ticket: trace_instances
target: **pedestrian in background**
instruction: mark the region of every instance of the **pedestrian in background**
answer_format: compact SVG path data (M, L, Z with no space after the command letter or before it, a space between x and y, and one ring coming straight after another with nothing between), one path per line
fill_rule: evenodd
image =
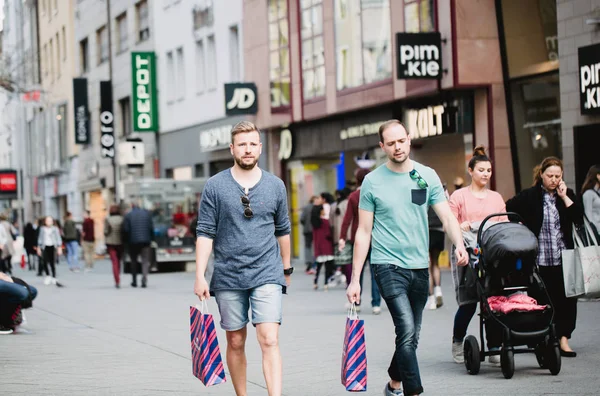
M316 265L316 269L313 287L314 291L318 289L318 279L323 265L325 266L324 275L324 290L327 291L329 287L329 279L333 276L335 271L333 245L332 228L329 221L330 215L330 205L327 201L327 193L322 193L316 200L311 212L311 223L313 231L313 246Z
M313 238L311 218L311 212L317 197L312 195L309 202L302 210L300 221L303 228L304 244L304 252L306 267L305 273L309 275L316 273L313 267L315 263L313 249Z
M435 310L443 305L443 296L441 286L441 275L439 265L439 256L444 249L445 239L445 235L442 222L440 221L432 207L430 205L428 212L429 234L429 269L430 281L428 302L427 300L426 308L430 310Z
M282 363L279 345L279 330L282 320L282 295L289 284L292 272L290 238L291 229L287 206L287 195L284 183L277 177L261 169L257 165L262 148L258 128L247 120L234 125L231 134L230 151L235 161L233 167L219 173L208 180L204 188L198 219L196 250L196 280L193 291L201 300L208 299L211 291L215 295L221 318L221 327L226 331L227 343L227 363L236 395L247 396L245 343L247 337L248 309L252 309L252 320L262 352L262 365L268 394L272 396L282 396ZM209 290L205 275L207 265L213 246L215 251L214 260L214 269Z
M56 257L62 255L62 239L58 229L54 224L54 219L50 216L45 217L44 225L40 229L38 240L38 255L43 256L43 264L45 267L46 274L48 274L48 265L51 271L51 276L47 275L44 281L44 285L54 284L60 287L63 286L57 281L56 274Z
M8 274L12 274L12 257L15 253L14 242L17 232L13 225L8 221L8 216L5 214L0 214L0 227L2 227L6 236L5 241L3 245L0 259L1 267L0 269L4 272Z
M504 201L501 195L488 187L492 174L492 164L483 146L479 146L474 149L473 155L468 164L468 171L471 177L471 184L456 191L450 196L450 207L460 226L463 233L472 233L475 240L477 231L481 222L489 215L495 213L504 213L506 210ZM477 309L478 303L476 298L472 301L461 301L460 292L461 280L465 278L468 268L459 266L452 260L451 264L458 307L454 321L452 344L452 352L453 360L457 363L464 363L463 342L469 324ZM486 336L489 350L495 350L501 346L501 338L492 322L488 321L486 325ZM489 362L495 364L500 363L500 355L489 356ZM477 297L476 284L472 284L473 290L469 294ZM490 220L505 221L507 217L499 217Z
M140 267L138 259L141 255L141 265L142 277L141 288L147 288L148 277L152 256L152 252L151 243L154 238L154 227L151 213L147 210L140 207L138 202L132 202L132 208L125 216L122 225L122 242L127 242L131 266L132 281L131 286L137 288L137 275Z
M596 238L600 239L600 165L593 165L589 169L583 184L581 192L582 195L584 212L588 220L593 226Z
M78 231L71 212L66 212L64 220L63 235L63 239L66 251L66 257L68 266L71 271L76 272L80 272L79 257L79 250Z
M120 288L120 278L121 262L123 251L122 234L123 218L121 215L119 205L111 205L109 212L109 216L105 219L104 231L106 244L108 253L111 260L115 285L116 288Z
M36 230L35 239L36 247L35 245L36 252L38 256L38 271L37 276L39 277L43 276L43 272L45 272L46 276L49 276L48 268L44 263L43 255L39 253L38 244L39 237L40 233L45 221L45 217L39 217L36 222L37 225Z
M576 357L576 353L571 348L568 342L576 326L577 310L577 297L566 298L562 265L562 250L574 248L573 235L573 224L579 226L583 225L583 210L577 202L574 192L568 188L562 178L563 174L563 164L561 160L555 157L547 157L534 170L534 186L524 190L506 202L506 208L508 212L514 212L520 215L526 226L538 237L538 254L537 261L540 275L548 292L554 311L554 321L560 342L561 356L566 357ZM538 299L540 304L547 304L544 294Z
M363 169L361 168L356 170L355 174L357 189L350 194L348 200L348 206L342 223L341 232L341 236L346 237L338 239L338 249L342 251L347 243L354 244L354 242L359 221L359 211L360 189L365 177L370 173L370 169ZM373 314L377 315L381 313L381 297L373 271L372 265L370 269L371 279L371 302ZM343 270L347 280L347 285L351 284L352 276L352 264L343 266ZM364 271L366 266L366 262L360 274L359 282L362 294L363 277ZM366 259L370 261L370 248ZM358 302L356 308L360 312L360 302ZM348 309L351 307L347 306L344 308Z
M36 231L36 227L32 222L28 222L25 227L23 236L24 238L24 248L27 255L28 268L30 271L35 270L36 266L37 257L35 247L37 246Z
M86 272L92 271L94 267L95 250L95 246L94 221L90 216L91 214L89 210L86 210L85 215L82 226L82 242L84 253L84 259L86 264L85 271Z
M429 206L433 206L450 238L456 246L455 254L460 265L466 265L469 259L463 244L460 228L448 205L440 179L434 170L409 159L411 140L404 125L399 120L391 120L382 124L379 129L380 145L389 160L366 176L360 189L359 222L354 245L352 281L346 292L350 303L360 303L360 285L359 278L371 246L371 263L379 288L391 314L396 333L395 352L388 370L391 381L385 385L384 395L420 395L423 391L416 353L424 308L428 297L429 276L428 269L428 226L427 211Z

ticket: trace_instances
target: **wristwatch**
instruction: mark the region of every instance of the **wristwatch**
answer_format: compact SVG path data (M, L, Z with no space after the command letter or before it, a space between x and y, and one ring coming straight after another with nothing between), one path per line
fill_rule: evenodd
M284 275L291 275L293 273L294 269L294 267L290 267L286 269L284 269Z

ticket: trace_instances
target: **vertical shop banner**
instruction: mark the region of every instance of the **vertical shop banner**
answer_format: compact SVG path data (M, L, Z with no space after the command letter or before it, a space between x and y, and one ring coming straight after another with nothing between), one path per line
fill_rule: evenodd
M103 158L114 158L115 156L114 119L113 106L112 83L111 81L100 81L100 120L101 142L101 153Z
M397 56L397 79L442 79L441 36L440 32L433 32L429 33L396 33Z
M132 92L133 100L132 104L133 112L133 129L137 132L158 132L158 104L156 80L156 64L154 52L131 52L132 76Z
M75 127L75 144L86 145L91 143L91 134L89 120L89 112L88 97L87 82L87 78L75 78L73 81L74 109Z
M580 48L578 50L579 74L580 96L580 102L581 114L586 115L600 115L600 43Z

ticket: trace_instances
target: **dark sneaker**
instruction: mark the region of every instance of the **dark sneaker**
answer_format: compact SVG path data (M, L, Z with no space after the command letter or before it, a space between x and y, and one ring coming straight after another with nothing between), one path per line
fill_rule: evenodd
M13 333L13 329L0 325L0 335L8 335Z
M384 389L384 396L402 396L404 395L402 389L391 389L389 385L389 383L387 383Z

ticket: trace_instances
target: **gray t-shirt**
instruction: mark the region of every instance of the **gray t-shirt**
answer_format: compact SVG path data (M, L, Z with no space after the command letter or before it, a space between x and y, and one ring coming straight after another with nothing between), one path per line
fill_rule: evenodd
M283 272L283 265L277 238L290 234L291 228L288 215L286 189L282 181L274 175L263 170L261 178L257 184L249 190L248 195L253 216L247 219L244 215L244 206L241 201L244 191L243 187L235 181L229 168L210 178L205 185L201 199L196 233L198 237L213 238L214 260L214 270L210 286L211 292L222 290L246 290L267 284L280 284L285 288L285 280Z

